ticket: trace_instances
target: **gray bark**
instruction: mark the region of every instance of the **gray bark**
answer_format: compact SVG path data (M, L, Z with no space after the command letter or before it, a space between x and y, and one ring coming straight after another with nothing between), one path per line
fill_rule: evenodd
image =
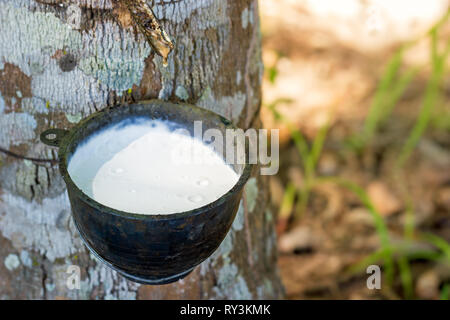
M17 158L0 151L0 299L16 298L73 299L225 298L241 299L278 298L283 294L276 268L276 252L272 213L267 209L268 197L265 179L259 176L252 177L246 186L244 198L231 231L217 252L185 279L166 286L143 286L128 281L96 260L83 245L70 218L70 209L65 187L54 162L39 162L32 159L57 159L56 151L38 142L39 133L49 127L68 128L91 113L116 103L153 98L190 102L224 115L241 127L259 126L260 89L262 70L257 1L206 0L156 1L153 9L176 46L169 58L169 66L164 68L160 57L154 54L142 35L133 28L127 11L115 0L0 0L0 148L29 159ZM67 267L78 264L82 271L80 290L70 290L67 286ZM70 27L73 7L82 9L79 26Z

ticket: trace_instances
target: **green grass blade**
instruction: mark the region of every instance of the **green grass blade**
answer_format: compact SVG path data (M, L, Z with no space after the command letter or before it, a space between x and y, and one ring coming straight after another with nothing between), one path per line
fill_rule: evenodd
M377 233L380 238L381 245L383 254L383 258L386 270L386 280L389 285L393 283L394 269L395 271L393 256L393 249L391 245L388 229L385 223L383 218L380 214L376 209L365 191L355 183L345 180L338 178L332 177L334 178L321 178L320 181L326 181L333 182L347 189L355 194L369 211L372 215Z
M349 273L352 275L363 271L370 265L375 264L382 260L386 252L382 249L380 249L376 251L367 256L357 263L349 267L347 271Z
M269 81L271 84L275 84L278 74L278 70L276 66L274 66L269 68L268 69L268 75Z
M389 61L377 88L373 101L370 108L369 113L365 120L362 137L361 146L371 139L375 131L380 119L382 112L383 106L385 102L386 98L389 94L390 87L394 81L400 67L402 60L404 51L403 48L400 48Z
M279 214L279 218L286 219L288 219L292 213L295 199L296 192L296 188L294 184L290 182L287 186L283 196L282 202L280 208Z
M444 239L438 236L431 233L425 233L421 235L423 239L436 247L442 251L446 258L446 259L450 261L450 244Z
M299 192L299 200L296 211L296 219L300 218L306 210L308 204L310 192L315 179L316 173L316 169L318 161L322 152L323 147L328 132L329 126L329 121L323 126L321 127L314 140L309 153L306 155L305 168L305 182L303 188Z
M275 107L280 103L290 103L293 101L289 99L277 99L272 103L267 106L274 116L276 120L282 121L287 127L295 144L301 158L303 165L306 166L308 156L309 152L309 148L305 138L302 134L299 129L295 128L290 121L287 120L285 116L280 113Z
M308 160L310 168L311 174L315 171L318 161L322 152L325 141L329 128L329 122L327 121L325 125L321 127L314 140L309 157L309 160Z
M409 263L408 258L404 256L401 256L398 261L400 276L402 284L404 296L407 299L412 299L414 296L413 282L412 275Z
M412 81L419 70L419 68L410 68L400 76L400 77L396 82L391 92L388 96L386 100L387 100L385 106L382 108L379 121L380 123L384 121L392 112L394 108L403 95L406 89ZM374 132L378 128L378 124L374 128Z
M442 288L440 296L440 300L449 300L450 296L450 283L446 283Z
M409 197L406 200L405 222L403 233L405 238L411 240L413 239L415 231L415 219L413 205L411 200Z
M430 79L427 84L424 98L418 119L415 124L402 149L396 165L398 167L402 167L411 154L427 127L431 117L433 108L436 104L440 96L440 86L445 69L445 61L450 49L450 41L448 44L443 55L439 56L437 49L438 36L437 35L437 29L433 29L431 33L431 39L432 43L431 48L432 72Z

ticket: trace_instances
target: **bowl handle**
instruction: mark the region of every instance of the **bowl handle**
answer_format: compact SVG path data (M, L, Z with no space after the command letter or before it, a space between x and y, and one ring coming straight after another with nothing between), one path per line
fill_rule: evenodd
M51 128L53 129L48 129L41 133L40 136L40 140L45 144L50 146L59 147L61 142L63 138L68 132L67 130L61 129ZM48 138L49 134L55 136L52 138Z

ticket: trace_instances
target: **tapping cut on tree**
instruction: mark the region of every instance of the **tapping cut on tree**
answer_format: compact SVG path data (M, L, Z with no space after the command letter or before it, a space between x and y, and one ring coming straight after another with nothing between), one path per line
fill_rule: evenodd
M167 67L168 61L168 56L173 49L174 45L165 31L161 26L152 9L146 2L145 0L118 0L124 3L130 12L134 22L142 34L146 37L147 41L155 51L159 55L163 58L163 65Z

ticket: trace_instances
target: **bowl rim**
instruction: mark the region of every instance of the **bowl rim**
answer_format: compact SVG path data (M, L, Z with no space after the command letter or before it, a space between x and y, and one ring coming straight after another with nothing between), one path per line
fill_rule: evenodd
M82 130L89 123L98 117L100 117L107 112L113 112L121 108L156 104L182 108L188 107L217 118L224 124L226 128L239 129L231 121L220 115L212 111L187 103L179 103L169 102L157 99L152 99L124 106L120 105L110 108L101 110L94 113L83 119L73 127L65 134L60 143L58 152L59 162L59 169L68 189L75 191L78 198L87 204L97 209L103 213L110 214L118 217L127 218L135 220L154 221L178 219L192 217L201 214L206 211L220 206L227 201L244 186L251 174L254 165L246 161L244 168L237 181L230 190L214 201L200 207L191 210L174 213L164 214L145 214L133 213L120 210L107 206L98 202L83 192L70 177L67 160L68 150L72 143L72 139L77 131ZM245 148L245 153L246 159L249 159L248 154L248 148Z

